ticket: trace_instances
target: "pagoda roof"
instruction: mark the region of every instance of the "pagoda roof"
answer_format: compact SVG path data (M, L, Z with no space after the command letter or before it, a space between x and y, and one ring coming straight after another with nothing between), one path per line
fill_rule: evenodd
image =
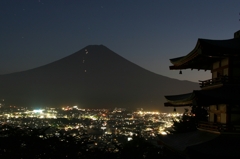
M198 39L197 43L194 49L189 53L185 56L178 57L176 58L170 59L170 62L174 65L170 66L171 71L172 70L191 69L196 69L211 70L212 68L212 63L221 59L228 57L240 57L240 38L233 38L235 39L221 40L220 40Z
M228 104L232 103L233 105L234 103L236 104L240 103L240 98L239 100L240 94L240 86L236 86L232 87L231 85L226 85L219 88L207 90L194 90L193 92L186 94L179 95L165 96L167 102L163 104L167 107L174 107L189 106L196 105L207 106L217 104Z
M192 102L195 96L194 93L186 93L188 94L175 95L165 96L165 98L166 98L168 102L166 103L164 103L166 107L167 106L191 106L192 104Z

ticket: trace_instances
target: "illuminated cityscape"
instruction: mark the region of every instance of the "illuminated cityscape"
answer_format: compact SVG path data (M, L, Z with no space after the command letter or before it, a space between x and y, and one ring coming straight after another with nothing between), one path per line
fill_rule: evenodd
M137 132L139 132L147 138L154 136L157 134L162 134L169 133L168 128L172 126L174 120L179 120L182 114L174 113L169 113L150 112L141 110L137 111L129 111L124 108L116 108L112 110L106 109L82 109L75 106L70 106L64 107L60 109L56 108L30 109L16 106L3 107L2 105L1 110L0 118L1 120L1 124L7 124L22 127L32 127L39 128L48 126L52 127L57 130L66 130L64 131L78 130L79 134L94 131L92 130L97 130L104 134L115 134L120 135L131 136Z
M116 108L112 110L106 109L82 109L77 106L67 106L60 109L52 108L32 109L14 106L5 106L1 105L1 115L0 113L1 128L6 125L28 131L30 129L45 129L44 134L40 134L38 138L58 137L62 141L66 140L62 136L69 136L73 137L77 140L83 139L87 139L87 144L86 148L87 150L96 148L118 153L119 149L116 145L120 146L131 140L136 136L140 136L154 145L158 146L158 135L166 135L172 131L173 121L179 120L182 114L174 113L169 114L165 113L143 111L143 109L139 109L136 111L129 111L124 108ZM8 137L8 133L2 133L0 137ZM6 128L2 130L3 132L9 130Z
M23 131L30 136L31 136L33 130L44 130L44 133L39 133L37 137L41 139L47 139L57 137L60 142L68 142L66 136L83 143L83 141L87 143L85 149L87 151L91 151L95 152L96 149L113 153L118 153L123 145L127 143L137 136L145 139L145 141L153 145L157 148L161 148L158 142L158 135L168 135L172 130L173 121L179 120L183 114L173 113L170 114L157 112L149 112L145 111L141 108L135 111L129 111L124 108L116 108L112 110L106 109L82 109L77 106L68 106L57 109L58 108L51 108L33 109L14 106L3 106L2 104L0 109L1 135L2 139L10 137L9 131L16 128L17 131Z

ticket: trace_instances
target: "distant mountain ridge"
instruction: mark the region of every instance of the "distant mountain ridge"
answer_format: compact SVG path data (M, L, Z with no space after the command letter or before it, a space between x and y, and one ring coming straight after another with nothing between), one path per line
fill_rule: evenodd
M8 102L15 105L38 106L52 106L77 105L84 108L105 108L124 107L133 108L142 107L146 109L164 110L163 103L165 102L164 95L183 93L186 93L195 89L200 89L197 83L186 81L182 81L155 74L123 58L106 47L102 45L90 45L73 54L59 60L46 65L25 71L4 75L0 75L0 98L4 98Z

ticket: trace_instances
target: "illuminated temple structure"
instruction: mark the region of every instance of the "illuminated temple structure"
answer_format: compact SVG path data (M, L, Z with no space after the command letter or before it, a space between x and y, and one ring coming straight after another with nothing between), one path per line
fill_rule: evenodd
M199 70L210 70L212 74L212 78L204 81L199 81L200 86L201 90L193 90L193 92L186 94L169 96L165 96L168 102L165 103L165 106L169 106L176 107L182 106L201 107L207 109L208 113L208 122L201 122L197 125L199 129L215 131L235 131L238 125L240 125L240 37L240 30L234 34L234 39L222 40L216 40L198 39L197 43L195 47L190 53L185 56L180 57L169 60L174 65L170 66L170 70L196 69Z
M211 71L212 78L204 81L199 81L201 90L194 90L190 93L177 95L169 95L165 96L167 102L163 104L167 107L181 107L188 106L192 107L192 111L198 109L206 110L206 117L204 121L200 119L196 120L197 130L189 132L177 133L165 136L159 136L160 142L164 145L178 153L182 154L188 158L216 158L220 157L229 158L240 158L240 103L240 31L234 32L234 38L225 40L220 40L198 39L195 47L191 52L184 56L176 58L170 59L171 63L170 70L179 70L180 72L185 69L192 69Z

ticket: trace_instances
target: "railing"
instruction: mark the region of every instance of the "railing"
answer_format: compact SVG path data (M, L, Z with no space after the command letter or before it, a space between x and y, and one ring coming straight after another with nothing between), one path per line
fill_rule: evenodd
M233 77L227 76L223 76L221 77L215 78L203 81L199 81L200 86L201 88L215 85L222 84L240 84L240 77Z
M219 131L221 127L222 126L216 123L208 122L199 122L197 126L197 128L198 128L206 130L214 131L219 132Z
M236 131L236 127L234 125L228 124L217 123L211 122L205 122L202 121L198 122L197 128L205 130L213 131L218 132L234 132Z

